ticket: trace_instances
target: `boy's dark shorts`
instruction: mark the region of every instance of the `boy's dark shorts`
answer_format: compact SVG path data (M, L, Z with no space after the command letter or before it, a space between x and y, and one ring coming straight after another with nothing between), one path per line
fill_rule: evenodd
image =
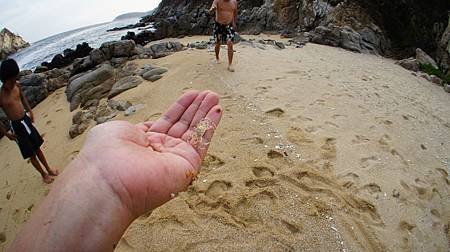
M235 36L235 32L231 24L226 25L215 22L213 32L214 39L216 42L220 42L221 44L225 44L229 41L231 40L233 43Z
M23 119L15 121L11 121L11 127L13 132L17 137L16 141L20 149L22 155L25 160L35 155L40 148L44 142L42 138L39 133L33 125L30 118L25 114Z

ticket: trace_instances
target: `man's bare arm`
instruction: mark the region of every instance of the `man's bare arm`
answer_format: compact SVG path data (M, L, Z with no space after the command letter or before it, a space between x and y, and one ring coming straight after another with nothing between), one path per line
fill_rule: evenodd
M29 104L28 100L23 94L21 87L19 83L17 83L17 87L18 86L21 99L22 102L27 112L28 111L30 115L30 117L32 122L34 122L34 116L31 106Z
M210 15L214 15L217 9L217 1L219 0L214 0L210 9L209 8L209 13Z

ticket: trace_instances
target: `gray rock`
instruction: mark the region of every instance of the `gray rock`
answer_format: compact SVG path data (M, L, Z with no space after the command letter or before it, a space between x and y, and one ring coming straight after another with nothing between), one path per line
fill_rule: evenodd
M102 50L98 49L95 49L90 52L90 58L93 63L93 64L98 65L106 61L106 58Z
M22 86L41 86L46 85L46 76L43 74L32 74L24 76L19 80Z
M154 82L162 78L164 76L160 75L154 75L150 77L146 80L153 82Z
M152 66L147 64L148 65L144 65L140 71L138 73L142 78L144 74L149 71L154 69L156 68Z
M431 77L427 74L425 73L421 73L420 76L421 77L427 80L427 81L431 81Z
M450 93L450 84L444 84L444 90L449 93Z
M34 73L41 73L45 72L49 70L49 68L44 66L37 66L35 70L34 69Z
M397 64L408 70L415 72L418 72L420 70L420 66L418 62L415 58L407 58L409 59L404 59L396 62L396 64Z
M112 56L115 57L128 57L136 54L135 47L136 45L134 41L130 40L123 40L116 42L113 46L113 51Z
M133 105L128 101L123 101L109 100L108 102L108 106L113 109L116 110L121 111L125 111L130 107Z
M443 80L438 77L434 75L431 75L430 77L430 81L435 84L442 86L443 84Z
M285 49L286 48L284 43L282 42L275 42L276 47L279 49Z
M48 96L48 82L45 75L43 74L32 74L24 76L20 79L20 80L22 91L24 95L27 99L30 104L31 108L35 106L42 101Z
M93 68L95 65L91 60L90 56L87 56L83 58L78 58L74 60L72 69L71 74L72 76L80 73L85 72Z
M361 35L349 27L346 26L341 32L341 40L340 45L342 48L361 53Z
M132 76L128 76L130 77L125 77L121 79L113 85L110 92L108 96L108 98L112 98L125 91L136 87L140 84L142 83L142 79L138 77Z
M434 68L438 69L437 63L427 54L422 50L419 48L417 48L416 51L416 58L419 63L419 64L424 65L429 64L433 66Z
M126 57L121 57L117 58L113 58L111 59L111 63L114 65L121 65L125 64L128 60L128 58Z
M108 60L114 57L116 58L125 57L129 57L137 54L137 52L135 49L136 45L134 41L130 40L122 40L120 41L116 41L103 43L100 48L104 55L106 60Z
M189 44L188 48L193 48L201 50L207 49L208 45L208 42L206 41L202 41L200 42L196 42Z
M167 72L168 70L164 68L156 68L146 72L143 76L144 79L146 80L150 80L151 77L157 75L161 75Z
M104 82L113 76L114 69L108 64L104 64L99 68L80 77L70 82L66 90L66 94L69 101L72 101L73 96L78 92L85 90L83 89L88 89L98 85Z
M118 113L114 112L111 114L106 116L98 117L94 120L98 123L96 124L102 124L108 121L109 121L117 116L117 114Z
M341 34L340 29L334 26L326 27L322 26L318 26L310 33L311 37L311 42L319 44L327 45L337 47L339 46L341 39Z

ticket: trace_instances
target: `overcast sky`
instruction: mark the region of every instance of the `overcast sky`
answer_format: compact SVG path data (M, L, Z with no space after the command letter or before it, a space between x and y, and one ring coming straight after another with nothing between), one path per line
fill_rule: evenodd
M15 33L21 35L27 42L34 42L52 35L78 28L90 25L111 21L117 16L129 12L143 12L155 9L161 0L0 0L0 29L5 27Z

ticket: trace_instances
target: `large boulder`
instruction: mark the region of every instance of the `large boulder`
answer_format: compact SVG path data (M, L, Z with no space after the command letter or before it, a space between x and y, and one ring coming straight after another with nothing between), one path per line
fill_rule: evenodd
M95 70L86 74L85 74L69 83L66 90L67 99L71 102L77 93L83 93L103 83L114 75L114 69L108 64L104 64Z
M136 45L134 41L132 40L123 40L119 41L107 42L101 45L100 49L105 57L105 59L110 60L111 58L130 57L137 54L136 50L135 49Z
M116 82L112 87L109 93L108 98L112 98L127 90L137 87L138 85L142 83L142 79L138 77L132 76L127 76L129 77L125 77Z
M19 82L21 83L22 91L24 95L27 99L31 107L35 106L42 101L48 96L48 91L47 86L48 82L45 75L41 74L32 74L21 77Z
M409 59L404 59L396 62L396 64L397 64L408 70L415 72L421 71L420 70L420 65L418 61L414 58L407 58Z
M62 68L67 66L73 63L75 59L82 58L88 56L93 49L93 48L90 47L88 43L84 42L85 43L79 44L76 46L75 50L69 48L64 50L63 54L59 54L55 55L51 61L52 62L43 62L41 65L47 68L47 69Z
M448 22L447 27L442 36L438 46L437 57L438 62L439 60L439 65L443 72L448 74L450 69L450 12L449 14L449 18Z
M430 65L437 69L439 69L438 68L437 64L433 58L432 58L426 53L422 50L423 49L418 48L416 50L416 58L420 65Z

